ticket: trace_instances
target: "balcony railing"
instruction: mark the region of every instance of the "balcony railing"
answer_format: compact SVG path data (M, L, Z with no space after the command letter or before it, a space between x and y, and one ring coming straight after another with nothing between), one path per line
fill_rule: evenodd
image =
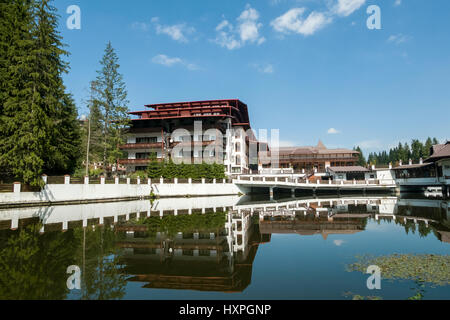
M149 164L150 160L151 159L120 159L119 162L119 164L124 165L145 165Z
M160 142L158 143L134 143L122 145L121 144L120 149L124 150L137 149L152 149L156 148L161 149L162 147L162 143Z

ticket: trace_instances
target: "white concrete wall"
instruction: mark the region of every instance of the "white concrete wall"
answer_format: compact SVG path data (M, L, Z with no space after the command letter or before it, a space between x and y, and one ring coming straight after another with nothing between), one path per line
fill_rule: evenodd
M230 195L238 195L239 189L233 184L228 184L218 183L216 184L154 184L151 186L147 184L142 184L138 185L132 184L103 184L91 184L87 185L81 184L49 184L40 192L30 192L0 193L0 204L9 204L51 202L88 201L97 200L118 199L137 198L150 196L152 190L155 195L162 197L191 196L207 196Z
M392 184L394 179L392 170L388 169L384 170L376 170L376 179L380 181L381 184Z

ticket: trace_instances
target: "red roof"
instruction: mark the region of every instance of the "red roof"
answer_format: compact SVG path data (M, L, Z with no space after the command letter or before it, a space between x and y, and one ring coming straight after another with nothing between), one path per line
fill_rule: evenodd
M233 125L240 125L250 129L250 124L247 105L239 100L237 99L226 99L222 100L215 100L195 101L152 104L144 106L154 110L149 110L134 112L130 112L129 114L138 116L138 119L132 119L132 121L151 120L166 120L184 118L206 118L210 117L223 118L231 118Z

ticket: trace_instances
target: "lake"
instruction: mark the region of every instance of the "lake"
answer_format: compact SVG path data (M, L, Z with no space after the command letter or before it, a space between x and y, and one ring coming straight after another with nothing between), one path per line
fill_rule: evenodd
M353 195L337 196L329 195L320 197L280 198L272 201L264 197L236 196L148 200L110 203L0 210L0 299L277 299L450 299L450 203L438 198L409 195L398 197L387 195ZM380 289L369 290L367 282L374 283L372 274L366 273L368 266L377 266L380 271Z

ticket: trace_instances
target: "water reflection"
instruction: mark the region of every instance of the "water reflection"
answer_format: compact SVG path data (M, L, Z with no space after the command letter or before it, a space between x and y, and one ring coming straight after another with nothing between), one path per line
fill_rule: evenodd
M290 234L311 239L318 235L325 241L335 235L355 236L366 232L369 222L376 225L393 224L403 229L406 235L417 234L424 238L430 235L442 243L450 243L450 221L449 203L440 199L381 196L349 196L344 197L292 198L269 201L265 199L245 197L221 197L178 199L163 199L153 202L145 201L4 210L0 210L0 299L123 299L129 295L136 284L143 290L162 289L178 289L172 292L223 292L244 293L255 280L252 274L260 245L270 246L273 235ZM69 265L79 265L82 271L82 290L68 291L66 284L67 277L66 270ZM338 240L334 239L334 245L339 246ZM272 298L268 292L266 298Z

